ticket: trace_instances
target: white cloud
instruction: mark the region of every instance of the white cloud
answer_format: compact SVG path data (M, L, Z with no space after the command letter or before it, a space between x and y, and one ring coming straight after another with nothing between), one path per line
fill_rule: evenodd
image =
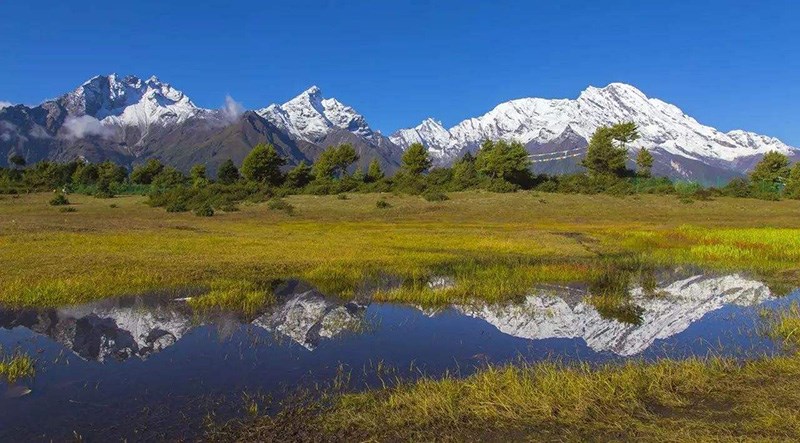
M233 123L243 114L245 109L242 104L236 101L228 94L225 99L225 103L221 110L224 119L229 122Z
M44 139L46 139L51 138L44 128L38 125L34 125L30 131L29 130L29 135L30 135L35 138Z
M71 138L82 138L88 136L99 136L103 138L111 138L114 134L114 130L111 128L104 125L97 119L88 115L84 115L79 117L67 117L63 125L67 132L67 136Z
M16 132L17 128L16 125L6 121L0 121L0 141L7 142L12 139L12 134Z
M6 107L14 106L14 104L10 102L6 101L4 101L0 100L0 109L2 109Z

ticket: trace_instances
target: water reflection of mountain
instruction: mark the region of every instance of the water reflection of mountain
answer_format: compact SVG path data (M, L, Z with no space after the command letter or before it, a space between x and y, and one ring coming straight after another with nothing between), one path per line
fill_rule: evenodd
M103 362L110 359L123 360L133 357L143 359L176 343L191 329L205 323L219 324L222 329L231 321L231 315L220 318L196 318L185 303L162 297L135 297L106 300L74 307L51 309L0 309L0 327L8 329L23 327L52 339L84 359ZM289 293L282 296L281 301L255 320L253 325L285 336L310 350L314 349L321 339L334 337L361 324L366 307L353 303L336 302L303 285L292 284ZM235 319L237 324L246 324L245 320Z
M0 326L7 329L22 327L51 338L84 359L100 361L104 361L109 358L123 360L134 356L144 358L173 344L182 337L191 326L191 318L185 310L169 304L149 303L141 298L119 300L108 300L76 307L40 310L28 309L24 310L0 309Z
M274 331L284 335L310 350L317 347L321 339L334 337L346 330L358 330L362 324L366 306L352 302L346 303L337 303L323 296L314 290L307 291L292 295L286 302L281 304L274 310L256 319L253 324L270 331Z
M707 276L699 275L660 286L656 291L657 295L646 295L641 288L634 288L631 292L630 302L640 308L640 321L634 324L603 317L600 312L582 297L576 297L574 289L567 288L548 290L527 297L521 304L462 306L455 308L467 315L485 320L504 333L525 339L568 338L582 338L594 351L608 351L623 356L631 356L646 350L656 339L665 339L681 332L708 313L727 305L752 306L771 298L770 290L765 284L736 275L720 276Z
M252 322L229 314L214 318L196 318L185 303L162 297L137 297L103 301L75 307L43 310L23 309L0 309L0 327L8 329L22 327L51 338L82 358L95 361L124 360L133 357L144 359L174 344L193 328L203 324L215 324L220 335L248 323L286 338L312 351L323 341L347 331L363 331L366 304L329 298L307 285L291 281L276 290L278 303L265 309ZM765 284L736 275L710 276L699 275L663 284L657 290L658 296L646 295L641 288L632 289L629 303L636 306L637 322L629 323L602 314L586 300L580 288L564 288L537 291L521 303L511 304L457 306L456 310L466 315L486 320L503 333L527 339L564 338L583 339L592 349L627 356L638 354L652 345L655 340L667 338L681 332L708 313L729 304L751 306L772 297ZM436 313L428 313L435 321Z

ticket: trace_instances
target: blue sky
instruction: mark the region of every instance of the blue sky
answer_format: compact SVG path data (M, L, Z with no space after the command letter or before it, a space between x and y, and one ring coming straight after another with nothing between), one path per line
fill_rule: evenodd
M414 125L429 115L443 121L448 127L465 118L480 115L501 102L520 97L575 98L587 85L602 86L614 81L629 82L649 95L675 104L702 122L726 130L741 128L775 136L800 147L800 2L784 1L546 1L366 1L323 0L233 2L153 1L85 3L46 1L6 1L1 3L0 100L33 104L64 93L94 75L113 72L147 77L154 74L185 92L201 107L220 107L227 93L251 109L291 98L313 84L364 114L374 128L387 132Z

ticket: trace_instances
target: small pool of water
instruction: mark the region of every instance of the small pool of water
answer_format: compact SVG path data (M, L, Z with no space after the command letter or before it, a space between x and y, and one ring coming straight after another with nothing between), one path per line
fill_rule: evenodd
M713 354L745 358L778 352L777 346L759 332L759 308L784 305L800 297L797 292L785 297L775 297L765 284L739 275L700 275L664 276L653 297L634 287L627 312L617 313L597 308L587 300L585 286L541 286L524 299L514 303L453 306L433 310L406 305L348 301L327 297L304 282L285 282L277 289L278 303L248 318L224 313L208 318L198 317L176 296L152 295L106 300L79 306L38 310L0 309L0 345L5 350L21 349L36 358L37 376L12 386L0 384L0 441L60 440L80 436L89 440L183 438L198 437L206 413L214 410L220 418L240 412L244 392L268 394L277 398L297 388L327 382L343 371L350 374L353 386L377 386L382 368L394 368L402 376L439 376L447 372L468 376L482 365L553 359L599 363L635 358L649 360Z

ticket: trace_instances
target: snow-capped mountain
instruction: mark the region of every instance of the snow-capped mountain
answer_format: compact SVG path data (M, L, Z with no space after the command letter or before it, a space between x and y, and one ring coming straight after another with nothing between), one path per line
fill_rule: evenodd
M323 139L333 129L343 129L365 138L372 138L376 136L367 123L365 118L350 107L341 103L333 98L323 98L321 90L317 86L313 86L282 105L273 104L256 112L295 138L314 143Z
M589 87L574 100L566 99L523 98L503 103L482 116L465 120L448 130L431 118L414 128L401 130L390 137L393 142L405 148L416 141L424 144L441 165L450 163L466 151L475 151L483 140L512 139L527 145L535 163L582 156L591 135L598 127L633 120L638 126L641 138L629 146L632 151L641 147L652 150L663 171L673 176L693 178L692 168L684 163L706 165L710 167L735 170L740 159L762 155L771 150L794 156L798 154L797 150L773 138L739 130L725 133L699 123L675 106L655 98L649 98L635 87L621 83L613 83L603 88ZM566 134L578 135L565 143L552 143Z
M5 104L0 109L0 162L4 162L13 154L21 154L29 164L44 159L60 161L83 159L90 161L112 160L125 165L133 165L154 157L186 171L195 163L205 163L211 172L229 157L239 164L254 145L264 142L273 144L291 165L304 161L310 164L327 146L350 142L361 156L358 166L363 167L376 157L389 173L398 167L402 151L379 132L371 129L362 115L333 98L322 98L319 88L313 87L283 105L274 105L256 112L246 111L229 97L222 109L204 109L194 104L186 94L153 76L146 80L133 76L111 74L93 77L69 93L35 107Z
M631 303L641 308L641 323L633 324L603 317L584 297L571 297L567 291L561 294L548 291L528 296L522 304L507 304L455 307L467 315L485 320L506 334L528 339L565 338L581 338L592 349L599 352L609 352L622 356L633 356L650 347L656 340L669 338L683 331L707 314L728 305L752 306L771 299L771 292L765 284L735 274L717 277L698 275L667 284L658 289L659 297L646 297L642 288L635 288L631 294Z
M416 141L428 147L436 165L448 165L467 151L475 151L484 139L514 139L526 144L536 172L558 173L575 171L595 128L623 121L637 122L642 138L629 146L632 150L647 146L655 156L654 174L718 183L747 172L767 151L775 150L800 160L798 151L774 138L740 130L725 133L701 124L672 105L647 96L629 84L613 83L603 88L589 87L575 99L524 98L503 103L482 116L468 119L449 129L430 117L414 128L401 130L389 137L370 127L363 115L334 98L325 98L316 85L286 102L247 112L229 98L221 109L204 109L194 104L186 94L153 76L147 79L113 74L93 77L72 91L34 107L4 103L0 107L0 165L13 154L21 154L29 164L41 160L69 161L77 159L92 161L110 160L130 166L154 157L186 171L195 163L205 163L211 172L228 157L239 164L254 145L263 142L272 143L289 161L289 166L303 161L312 162L325 148L342 143L353 144L360 158L356 167L364 168L373 159L377 159L389 174L398 168L403 150Z
M171 124L178 124L203 114L213 115L212 111L199 108L182 92L153 76L146 80L133 76L120 77L114 73L107 76L96 76L69 93L57 100L66 109L70 116L76 117L89 116L108 126L136 127L144 132L153 125L165 126Z
M386 169L393 170L399 165L402 150L378 131L371 129L365 118L351 107L340 102L334 98L324 98L321 90L317 86L313 86L282 105L274 104L255 112L299 143L309 143L321 147L325 147L342 143L351 143L361 157L357 167L365 167L372 158L378 158Z

